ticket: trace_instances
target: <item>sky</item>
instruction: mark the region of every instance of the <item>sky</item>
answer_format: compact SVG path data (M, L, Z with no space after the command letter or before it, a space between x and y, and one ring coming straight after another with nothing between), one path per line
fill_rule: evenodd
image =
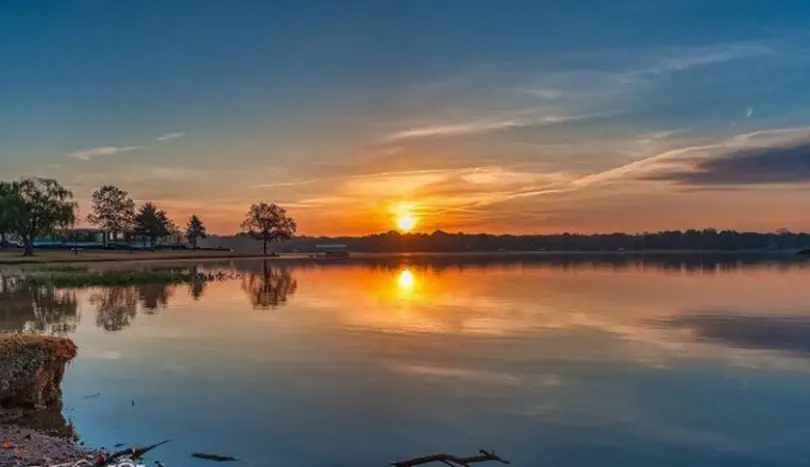
M521 233L643 231L710 227L749 230L810 230L810 59L810 5L803 1L693 0L538 1L506 0L318 1L8 0L0 3L0 179L36 176L55 178L74 191L84 218L92 190L110 183L127 190L138 202L155 201L180 225L193 213L200 215L213 233L234 233L251 202L275 202L288 210L304 235L358 235L396 229L398 217L414 217L416 230Z

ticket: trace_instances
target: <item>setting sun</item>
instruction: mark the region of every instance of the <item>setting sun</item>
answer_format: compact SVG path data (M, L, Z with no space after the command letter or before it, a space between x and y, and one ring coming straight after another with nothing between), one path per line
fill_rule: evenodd
M396 221L398 229L405 232L409 232L413 230L415 226L417 221L414 215L402 215L397 217Z

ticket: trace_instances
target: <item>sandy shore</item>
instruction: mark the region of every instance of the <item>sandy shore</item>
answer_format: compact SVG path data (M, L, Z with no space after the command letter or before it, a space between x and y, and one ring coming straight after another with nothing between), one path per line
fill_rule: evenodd
M47 466L85 459L94 460L98 453L79 445L69 440L40 433L34 430L11 425L0 425L0 466L9 467Z

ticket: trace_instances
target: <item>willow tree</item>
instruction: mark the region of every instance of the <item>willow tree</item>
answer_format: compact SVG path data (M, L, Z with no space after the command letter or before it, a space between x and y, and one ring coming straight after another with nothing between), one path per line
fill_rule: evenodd
M34 238L42 236L53 235L73 225L76 219L77 204L73 199L73 193L53 179L37 178L26 178L16 181L10 182L3 188L2 207L3 217L8 220L7 225L9 232L15 234L22 240L25 256L33 256L34 248Z
M286 210L275 204L261 203L251 205L245 219L241 225L242 230L249 236L257 240L263 240L263 253L266 257L268 244L274 241L281 241L290 239L295 233L297 226L295 220L291 217L287 215Z

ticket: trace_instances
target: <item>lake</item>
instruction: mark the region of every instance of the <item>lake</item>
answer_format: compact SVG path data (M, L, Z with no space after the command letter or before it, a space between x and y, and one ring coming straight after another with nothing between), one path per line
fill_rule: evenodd
M0 323L4 329L60 333L73 338L81 350L64 379L64 414L85 442L98 447L121 443L148 444L170 438L153 456L170 466L210 465L188 456L194 451L236 456L251 466L383 466L392 461L442 451L466 456L490 447L517 466L587 466L804 465L810 455L810 264L803 262L722 256L589 256L571 255L394 256L362 257L342 263L236 261L199 264L200 269L234 272L234 277L206 284L78 289L5 296L0 301Z

